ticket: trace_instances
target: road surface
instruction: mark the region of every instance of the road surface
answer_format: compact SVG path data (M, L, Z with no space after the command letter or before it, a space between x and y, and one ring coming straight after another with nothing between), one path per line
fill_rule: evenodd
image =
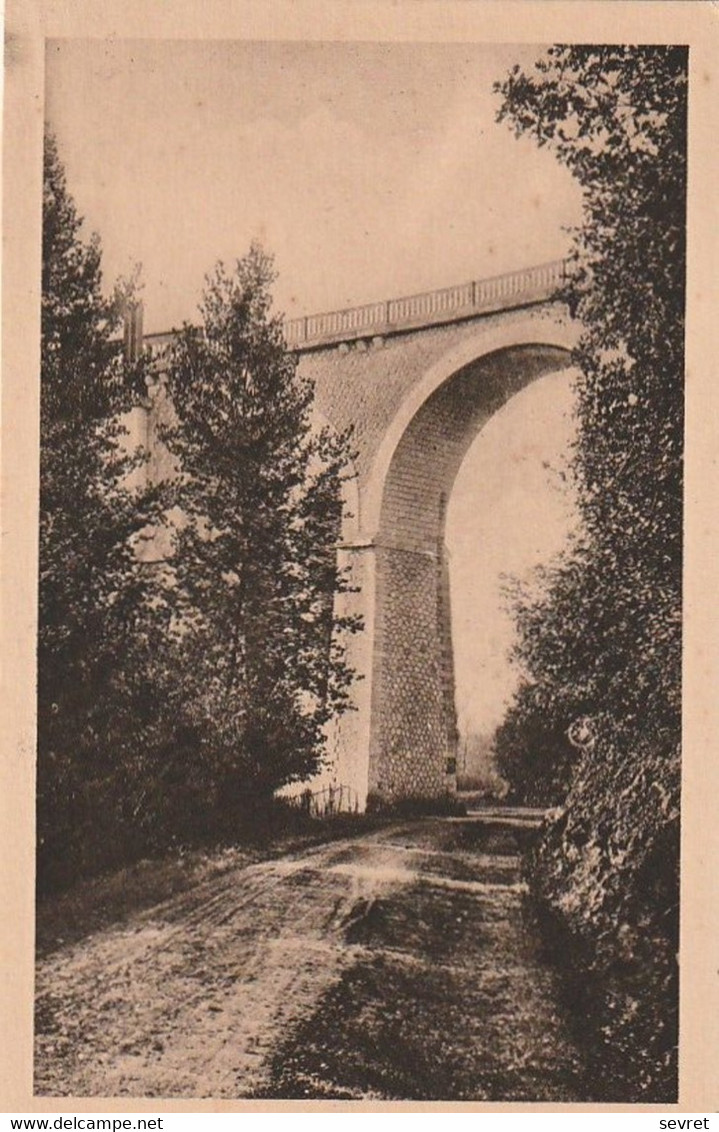
M36 1094L103 1097L574 1101L584 1099L582 1064L558 999L556 975L542 955L527 909L518 853L528 822L521 815L409 820L257 864L242 863L153 908L54 952L40 962L37 975Z

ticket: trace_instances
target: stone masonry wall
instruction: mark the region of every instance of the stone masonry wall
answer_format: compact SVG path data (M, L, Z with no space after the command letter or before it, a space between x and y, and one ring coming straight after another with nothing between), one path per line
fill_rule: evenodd
M443 564L435 554L388 547L376 548L377 580L374 677L369 772L369 794L374 800L389 803L404 798L434 798L453 789L453 776L448 774L448 759L455 757L456 743L452 745L449 737L455 733L454 704L447 701L448 677L444 642L450 629L445 621L448 611L440 599L440 586Z
M352 425L357 456L360 496L359 527L363 527L361 496L379 447L391 422L408 393L431 366L464 341L475 338L479 330L489 333L501 327L511 330L512 325L547 327L566 320L565 308L559 303L545 303L532 308L509 310L458 323L415 330L375 341L361 341L316 349L300 355L299 371L315 383L317 409L340 431Z

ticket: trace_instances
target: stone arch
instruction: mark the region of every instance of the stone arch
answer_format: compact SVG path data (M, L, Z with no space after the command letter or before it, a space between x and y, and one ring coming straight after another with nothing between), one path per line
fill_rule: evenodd
M364 537L372 537L377 533L384 491L390 465L396 449L410 423L422 406L449 378L468 365L485 356L529 344L553 347L568 352L576 346L580 331L577 323L555 311L548 314L526 311L522 318L505 324L477 328L477 333L463 340L446 352L422 374L414 384L385 430L383 439L374 458L371 471L363 490L360 504L362 517L361 528Z
M416 384L388 428L374 465L363 504L363 515L372 532L374 563L371 627L371 693L369 709L368 796L383 803L409 797L434 797L454 790L457 737L448 566L443 537L447 502L464 455L486 421L520 390L539 377L571 366L570 351L576 340L576 325L556 320L498 331L461 344L432 367Z

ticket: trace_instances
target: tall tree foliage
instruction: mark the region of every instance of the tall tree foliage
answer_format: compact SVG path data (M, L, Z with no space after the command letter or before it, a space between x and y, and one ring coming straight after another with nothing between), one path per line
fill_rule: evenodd
M671 743L679 730L686 152L686 51L682 48L629 47L595 48L553 48L530 75L515 70L503 86L503 116L556 151L583 187L585 220L576 237L567 299L585 329L574 356L579 368L579 437L575 462L586 547L563 570L553 604L564 602L559 623L574 621L581 639L569 649L565 630L556 648L527 608L526 659L530 670L556 666L558 682L580 679L584 699L607 716L607 723L633 734L649 720Z
M343 584L337 571L335 547L341 523L341 483L348 439L311 428L312 386L298 375L295 357L286 350L280 318L271 314L272 261L257 246L231 272L220 264L206 282L199 328L186 327L178 336L169 359L168 390L176 421L164 437L182 470L176 501L183 518L178 526L174 584L178 662L187 679L183 720L196 742L195 765L205 784L230 811L269 795L276 787L316 771L322 758L324 728L331 714L345 707L351 675L344 662L339 634L357 628L352 619L335 619L333 597Z
M585 963L603 971L605 992L598 1008L597 1032L609 1037L627 1097L671 1099L675 1086L677 881L681 658L681 575L687 72L687 51L678 47L559 47L549 50L530 73L515 68L500 88L504 100L500 116L554 150L583 187L585 221L575 236L571 278L565 296L584 329L576 351L579 434L574 459L582 524L582 538L548 576L541 598L527 596L518 607L519 653L528 681L514 714L524 712L527 729L542 727L542 713L565 730L577 713L591 716L594 739L574 765L560 743L561 797L567 794L563 816L546 837L539 858L538 884L582 948Z
M40 504L38 671L38 834L40 882L70 867L83 868L122 817L121 782L133 757L132 736L139 726L140 674L137 662L144 644L142 627L147 609L146 584L134 554L133 541L151 517L152 503L126 487L132 461L122 446L121 414L130 406L128 376L113 339L120 320L119 294L109 300L103 296L99 241L85 241L53 136L47 135L44 154L41 343Z

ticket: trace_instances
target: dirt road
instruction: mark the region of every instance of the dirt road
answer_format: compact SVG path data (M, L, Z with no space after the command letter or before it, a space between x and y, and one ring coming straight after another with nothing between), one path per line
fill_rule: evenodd
M47 1095L152 1097L518 1100L570 1101L583 1099L581 1062L558 1004L554 974L542 958L526 914L517 853L523 822L471 818L411 820L271 861L232 868L191 890L48 956L37 970L36 1093Z

